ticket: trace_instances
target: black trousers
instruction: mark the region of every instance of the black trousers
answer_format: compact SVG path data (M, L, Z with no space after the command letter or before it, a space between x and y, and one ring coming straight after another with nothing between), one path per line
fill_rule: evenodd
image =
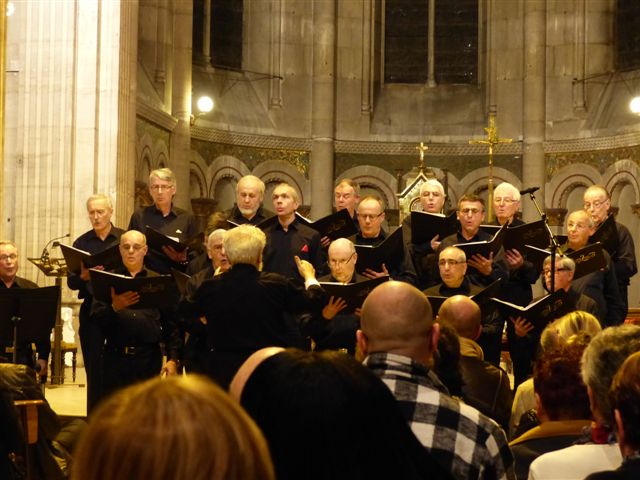
M91 298L86 298L80 308L79 317L79 332L80 342L86 375L87 391L87 413L91 412L102 395L102 354L105 338L101 328L90 320L90 315L92 300Z
M102 398L106 398L110 394L121 388L152 378L159 375L162 367L162 356L159 344L150 344L136 347L134 353L126 353L124 346L123 347L106 344L104 348L102 385L103 387Z

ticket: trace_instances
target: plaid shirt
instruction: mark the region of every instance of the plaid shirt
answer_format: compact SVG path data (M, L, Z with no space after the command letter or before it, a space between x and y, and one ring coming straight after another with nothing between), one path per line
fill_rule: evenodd
M509 448L504 431L492 420L482 414L476 409L456 400L449 396L446 389L434 373L425 366L414 361L408 357L387 353L374 353L365 359L365 364L379 376L390 389L398 401L404 416L408 420L415 435L439 463L457 479L515 479L512 454Z

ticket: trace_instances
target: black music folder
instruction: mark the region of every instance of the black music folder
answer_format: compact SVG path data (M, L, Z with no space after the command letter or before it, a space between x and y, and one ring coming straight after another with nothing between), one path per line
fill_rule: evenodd
M503 247L505 251L514 249L519 251L524 256L524 245L529 245L544 249L550 244L550 237L543 220L538 221L516 226L507 226L503 241ZM493 225L481 225L481 229L493 235L494 235L500 230L501 226Z
M158 308L167 307L175 304L176 300L176 288L172 275L162 275L135 277L130 277L123 275L92 269L91 268L90 273L93 292L96 299L105 303L111 304L111 288L115 289L115 293L120 294L129 291L136 291L140 296L140 301L129 307L133 309L152 308Z
M204 233L201 232L183 242L179 241L174 237L170 237L147 225L145 234L147 239L147 243L150 249L160 254L165 255L162 249L163 246L171 247L178 252L182 252L188 249L193 250L197 250L201 249L204 239Z
M364 245L355 245L357 256L356 269L360 274L367 269L371 269L377 272L381 272L383 263L390 269L392 265L398 265L404 258L404 244L402 231L402 227L397 227L394 231L385 238L381 243L376 246Z
M314 222L298 213L298 220L302 223L319 232L321 237L327 236L331 241L341 238L346 238L351 236L357 234L357 230L349 214L347 208L326 216Z
M345 284L334 282L320 282L320 286L326 291L329 296L338 297L342 298L348 305L338 313L341 314L353 314L356 308L360 308L368 295L372 290L380 284L389 280L388 276L379 278L371 279L355 283Z
M0 344L9 345L13 343L13 317L18 317L16 341L18 345L26 343L46 343L50 341L51 331L55 325L60 289L59 285L32 289L20 288L0 289Z
M603 248L599 242L565 254L569 258L573 259L576 265L573 279L575 280L581 277L606 267L606 261ZM527 253L527 258L540 270L542 270L544 259L552 253L548 250L526 245L525 249Z
M603 222L589 239L589 243L593 243L600 242L605 250L611 255L615 253L618 247L619 242L618 233L614 216L611 213L604 222Z
M496 254L503 245L503 240L507 230L507 228L503 226L495 234L491 240L454 244L453 247L457 247L464 251L468 261L473 255L477 254L489 259L491 253Z
M456 232L459 225L455 211L448 215L430 213L419 211L411 211L411 243L418 244L429 243L438 234L440 240Z
M102 265L105 270L114 270L122 265L122 258L120 253L118 244L112 246L100 252L93 254L69 245L60 244L60 248L66 261L68 271L73 273L79 275L81 271L81 263L84 263L86 268L93 268Z
M499 309L506 318L511 317L515 318L521 317L529 321L535 328L539 334L549 322L568 312L568 306L566 302L566 292L559 290L554 293L545 296L533 301L527 306L521 306L496 298L490 299L497 303Z
M496 309L495 303L490 300L500 293L502 279L500 278L475 294L468 296L481 308L482 318L483 320L492 314ZM437 314L441 306L448 297L440 296L427 296L435 316Z

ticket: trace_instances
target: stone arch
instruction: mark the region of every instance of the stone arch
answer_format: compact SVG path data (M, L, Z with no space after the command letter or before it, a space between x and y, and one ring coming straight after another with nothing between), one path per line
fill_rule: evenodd
M477 169L464 176L460 181L460 186L464 189L457 192L460 196L466 193L479 193L488 190L489 171L487 167ZM499 167L493 167L493 183L494 187L504 182L510 183L520 190L522 185L522 184L520 179L510 171Z
M209 197L213 197L218 182L223 179L232 179L235 184L242 177L251 173L249 169L244 162L230 155L222 155L215 158L213 162L207 167L206 171L207 185L208 185L207 194Z
M636 163L630 160L619 160L607 169L603 177L603 184L612 197L612 202L617 205L617 198L621 191L625 186L629 185L633 188L635 196L635 203L640 203L640 169Z
M296 189L300 197L300 205L307 205L311 202L310 183L296 167L287 162L279 160L267 160L257 165L251 173L261 179L265 184L286 182ZM267 205L271 201L267 198Z
M161 168L169 166L169 157L170 159L168 148L166 144L163 140L159 139L154 143L154 164L153 168Z
M601 174L593 167L583 164L574 164L561 168L553 177L546 187L545 197L546 197L546 205L550 208L565 208L569 196L572 191L579 187L587 187L594 184L600 183Z
M190 198L208 198L209 194L207 184L207 179L206 164L198 152L192 151L190 157L190 173L189 184Z
M388 209L392 209L396 210L399 208L398 201L396 194L398 190L398 183L396 178L388 172L378 167L366 165L357 166L347 170L340 175L340 178L350 178L362 186L369 186L379 191Z
M148 133L146 133L138 139L136 150L136 156L135 181L140 182L146 185L148 181L149 174L154 167L154 159L155 157L152 139Z

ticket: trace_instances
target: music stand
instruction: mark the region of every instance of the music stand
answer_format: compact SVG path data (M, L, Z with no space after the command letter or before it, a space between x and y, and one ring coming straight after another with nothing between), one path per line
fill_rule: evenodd
M13 363L17 362L17 346L32 343L45 343L50 342L50 333L54 325L55 313L58 308L60 290L58 286L30 289L20 288L0 289L0 340L2 344L8 344L7 340L10 339L13 347Z
M62 323L60 307L61 305L61 289L62 279L67 274L65 258L49 258L48 255L37 258L28 258L28 260L36 266L45 276L55 278L55 286L58 287L58 303L55 315L54 336L53 343L51 369L51 385L60 385L64 383L64 369L62 363L62 354L61 350L62 334Z

